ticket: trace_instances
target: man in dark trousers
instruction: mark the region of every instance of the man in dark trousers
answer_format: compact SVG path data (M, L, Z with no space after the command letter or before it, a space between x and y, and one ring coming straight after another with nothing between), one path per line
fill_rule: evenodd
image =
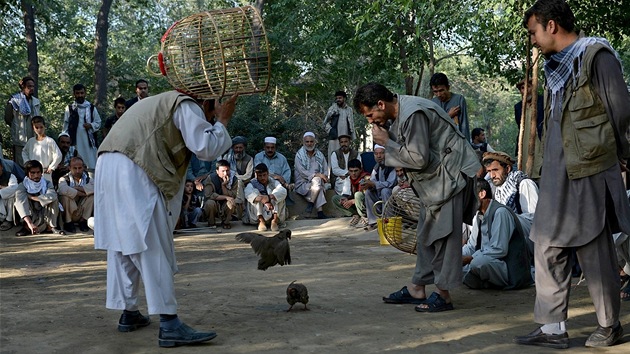
M576 32L573 13L564 0L538 0L525 14L523 24L527 29L533 45L537 46L546 58L545 66L546 86L543 161L538 205L530 236L535 245L534 259L535 265L536 300L534 310L534 320L542 325L530 334L514 338L515 343L567 349L569 341L566 325L571 279L571 251L575 250L594 304L598 326L584 344L588 347L600 347L613 345L621 339L623 332L619 319L620 303L620 280L612 232L630 232L630 205L626 197L621 172L630 153L630 144L626 136L630 120L630 98L622 74L621 65L614 51L604 38L584 37Z

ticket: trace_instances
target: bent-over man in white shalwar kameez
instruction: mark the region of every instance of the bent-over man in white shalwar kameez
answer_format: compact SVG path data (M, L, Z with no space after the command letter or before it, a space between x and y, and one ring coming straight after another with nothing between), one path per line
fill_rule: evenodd
M213 125L205 119L213 110L207 106L203 109L188 96L172 91L145 99L131 107L120 122L114 126L101 146L97 163L95 182L95 248L108 250L107 287L106 308L125 310L119 324L119 331L130 331L148 324L149 320L138 312L138 294L140 277L144 284L149 314L160 314L160 346L174 346L210 340L216 336L215 332L203 333L195 331L178 320L173 276L177 271L173 242L173 230L180 211L186 168L193 152L200 160L213 160L231 147L231 139L225 127L233 111L236 96L217 108L218 122ZM163 135L152 131L164 127ZM170 117L159 117L170 113ZM176 326L166 325L169 321ZM129 138L136 141L129 143ZM167 155L163 149L169 150Z

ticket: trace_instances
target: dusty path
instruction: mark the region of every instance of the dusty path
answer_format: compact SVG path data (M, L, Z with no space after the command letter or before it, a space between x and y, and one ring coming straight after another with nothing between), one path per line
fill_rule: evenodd
M177 235L175 242L180 271L176 279L181 318L195 328L216 330L219 336L209 344L173 349L160 349L157 345L157 323L133 333L117 333L116 328L119 312L105 309L105 252L94 250L90 235L14 237L15 229L2 233L0 242L0 353L153 353L157 352L214 353L471 353L559 353L555 350L518 346L510 343L513 336L527 333L535 328L532 318L534 288L514 292L473 291L463 287L453 293L456 310L437 314L423 314L415 312L412 305L389 305L381 303L382 296L398 289L410 280L415 258L388 246L379 246L377 232L367 233L346 228L347 219L332 219L322 223L316 220L289 221L294 236L291 242L293 265L271 268L265 272L256 270L256 257L248 245L234 241L234 234L251 229L237 224L229 233ZM585 285L573 289L568 329L571 337L571 353L630 353L630 334L625 335L624 344L600 350L589 350L582 346L597 322ZM293 280L307 284L310 294L309 312L298 310L286 313L285 288ZM630 333L630 301L622 304L622 323Z

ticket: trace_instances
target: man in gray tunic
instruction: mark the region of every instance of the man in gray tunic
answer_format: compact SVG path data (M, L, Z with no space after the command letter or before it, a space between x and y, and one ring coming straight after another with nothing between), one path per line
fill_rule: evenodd
M357 89L353 105L371 123L374 142L386 148L385 165L403 167L411 182L412 188L424 206L420 212L417 237L417 257L415 271L410 284L382 299L387 303L409 303L418 304L415 309L419 312L435 312L453 310L449 290L460 285L462 276L461 257L461 226L465 218L470 223L475 198L473 190L474 176L481 166L474 150L449 116L436 104L428 100L413 96L395 95L381 84L370 83ZM429 284L436 284L436 291L427 298L425 288ZM389 120L393 122L388 132L385 126Z
M314 133L309 131L303 135L303 145L296 154L294 165L295 187L295 192L305 197L308 204L303 214L309 216L315 208L319 219L325 219L326 217L322 209L323 205L326 204L325 192L326 188L325 185L328 181L327 171L329 170L325 155L315 146L317 141Z
M568 348L569 340L565 325L571 282L570 252L575 250L594 304L598 326L586 341L586 347L598 347L614 345L622 337L623 331L619 321L620 301L619 293L620 281L612 233L630 231L630 206L624 192L621 169L630 154L630 145L626 135L630 121L630 99L616 54L605 39L579 36L575 30L573 13L564 0L539 0L525 13L523 25L527 28L533 45L537 46L546 57L545 68L546 79L543 148L544 157L540 183L540 197L530 236L535 245L535 263L536 301L534 309L534 320L543 325L531 333L514 339L516 343L557 348Z
M524 233L519 219L516 214L504 205L493 199L493 194L489 183L484 179L478 179L476 189L479 200L479 210L475 217L479 223L473 223L473 230L467 242L462 248L462 261L465 273L463 283L470 288L475 289L492 288L509 290L522 288L532 284L528 254Z

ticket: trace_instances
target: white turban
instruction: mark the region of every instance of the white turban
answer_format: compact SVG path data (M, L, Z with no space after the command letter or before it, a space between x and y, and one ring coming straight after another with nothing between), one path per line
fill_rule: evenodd
M315 134L313 132L307 131L309 132L305 132L303 136L303 138L307 137L311 137L315 138Z
M277 141L275 137L265 137L264 142L265 143L277 144L276 143Z
M375 144L374 147L374 151L378 150L376 149L381 149L385 150L385 147L378 144Z

